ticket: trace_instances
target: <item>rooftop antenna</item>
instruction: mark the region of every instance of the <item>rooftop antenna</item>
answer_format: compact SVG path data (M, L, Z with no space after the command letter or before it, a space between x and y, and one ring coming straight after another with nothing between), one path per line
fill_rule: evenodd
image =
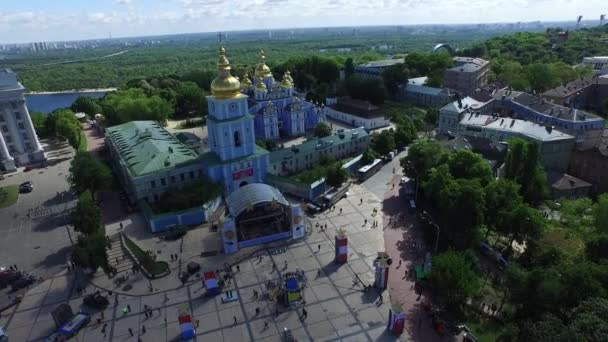
M603 26L604 24L604 22L606 14L601 14L600 17L600 26Z
M577 30L579 29L581 20L582 20L583 16L581 15L580 14L577 18L576 29Z

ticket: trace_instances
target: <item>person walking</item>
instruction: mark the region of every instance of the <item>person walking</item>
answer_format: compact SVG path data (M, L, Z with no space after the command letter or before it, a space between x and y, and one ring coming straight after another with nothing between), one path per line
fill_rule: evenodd
M128 331L131 337L135 336L134 335L133 332L131 328L128 328Z
M306 309L303 308L302 310L303 318L306 319L307 319L307 313Z
M240 267L237 263L236 268L237 272L240 272Z
M265 321L264 324L264 330L268 329L269 326L268 321Z
M237 317L235 316L233 316L234 325L237 325Z
M146 334L144 333L146 333L146 329L145 325L142 324L142 333Z
M318 252L320 252L321 246L322 245L318 244Z

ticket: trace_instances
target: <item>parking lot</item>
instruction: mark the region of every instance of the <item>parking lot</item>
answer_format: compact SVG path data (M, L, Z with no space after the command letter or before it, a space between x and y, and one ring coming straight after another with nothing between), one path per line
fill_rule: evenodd
M18 184L28 181L32 182L33 188L32 192L20 194L16 203L12 206L0 209L0 265L17 265L21 269L45 277L58 273L66 264L70 244L65 224L67 219L65 212L75 204L74 196L67 192L69 187L66 180L73 151L67 144L47 144L45 148L49 159L46 167L33 169L26 172L20 171L16 173L6 174L4 180L0 181L1 185Z

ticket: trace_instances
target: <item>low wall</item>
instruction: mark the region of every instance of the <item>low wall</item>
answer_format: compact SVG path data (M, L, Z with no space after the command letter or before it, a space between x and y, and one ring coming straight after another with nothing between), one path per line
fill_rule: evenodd
M152 232L155 233L169 230L180 225L198 225L207 222L209 217L217 210L221 203L221 197L218 196L217 198L206 203L201 206L188 209L182 211L159 214L155 214L146 201L139 201L139 205Z

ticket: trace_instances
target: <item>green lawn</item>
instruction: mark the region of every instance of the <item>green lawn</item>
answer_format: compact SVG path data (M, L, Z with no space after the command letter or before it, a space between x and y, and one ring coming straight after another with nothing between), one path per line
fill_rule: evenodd
M147 253L141 249L138 245L125 236L125 243L127 247L135 256L138 260L142 267L146 269L149 273L155 276L165 273L169 268L168 262L161 261L157 262Z
M2 208L7 207L12 205L17 201L19 193L18 190L18 186L16 185L8 185L10 186L0 187L0 208Z
M79 142L78 151L87 151L87 147L88 147L86 135L84 131L82 129L80 132L80 138Z

